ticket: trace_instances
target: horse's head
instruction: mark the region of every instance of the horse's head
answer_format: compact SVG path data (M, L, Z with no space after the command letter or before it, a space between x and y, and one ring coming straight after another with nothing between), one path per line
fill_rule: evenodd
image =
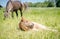
M32 29L34 25L33 23L28 20L27 20L22 17L21 22L20 20L19 27L20 25L22 29L27 30Z
M8 11L3 11L4 15L4 20L6 17L7 19L9 15Z

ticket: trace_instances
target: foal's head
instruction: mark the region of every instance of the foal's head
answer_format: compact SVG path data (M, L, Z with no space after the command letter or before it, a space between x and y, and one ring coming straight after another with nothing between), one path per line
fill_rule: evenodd
M21 22L20 20L19 27L20 25L22 29L26 31L27 30L32 29L34 25L31 21L27 20L22 17Z
M22 17L21 21L24 25L28 27L32 27L34 25L31 21L27 20L26 19Z

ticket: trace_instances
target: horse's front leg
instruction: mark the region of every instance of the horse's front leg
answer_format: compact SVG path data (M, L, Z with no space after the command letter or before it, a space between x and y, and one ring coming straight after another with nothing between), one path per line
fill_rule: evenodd
M12 12L12 18L14 18L13 11Z

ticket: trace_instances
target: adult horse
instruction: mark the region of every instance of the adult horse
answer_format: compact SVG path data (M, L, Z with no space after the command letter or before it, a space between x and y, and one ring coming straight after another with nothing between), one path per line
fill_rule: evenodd
M12 17L14 17L13 14L13 12L15 12L17 17L18 17L18 12L17 12L19 9L21 16L21 18L23 13L22 12L23 8L22 10L23 7L21 6L23 6L21 2L19 1L13 1L9 0L6 5L6 9L4 15L4 19L8 17L9 17L11 11L12 13Z

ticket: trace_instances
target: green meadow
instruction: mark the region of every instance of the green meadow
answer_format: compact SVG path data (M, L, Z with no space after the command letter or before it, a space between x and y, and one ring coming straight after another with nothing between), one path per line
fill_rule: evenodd
M18 26L21 19L20 12L18 11L19 16L18 17L17 19L15 12L14 14L14 18L11 17L11 15L9 19L8 17L5 21L4 19L3 21L4 15L3 11L6 10L2 8L0 11L0 39L60 39L60 8L29 8L23 12L23 14L24 18L28 19L28 20L36 22L44 25L48 27L50 27L54 29L58 30L58 32L46 31L40 30L42 31L31 31L33 30L29 31L24 31L20 30Z

